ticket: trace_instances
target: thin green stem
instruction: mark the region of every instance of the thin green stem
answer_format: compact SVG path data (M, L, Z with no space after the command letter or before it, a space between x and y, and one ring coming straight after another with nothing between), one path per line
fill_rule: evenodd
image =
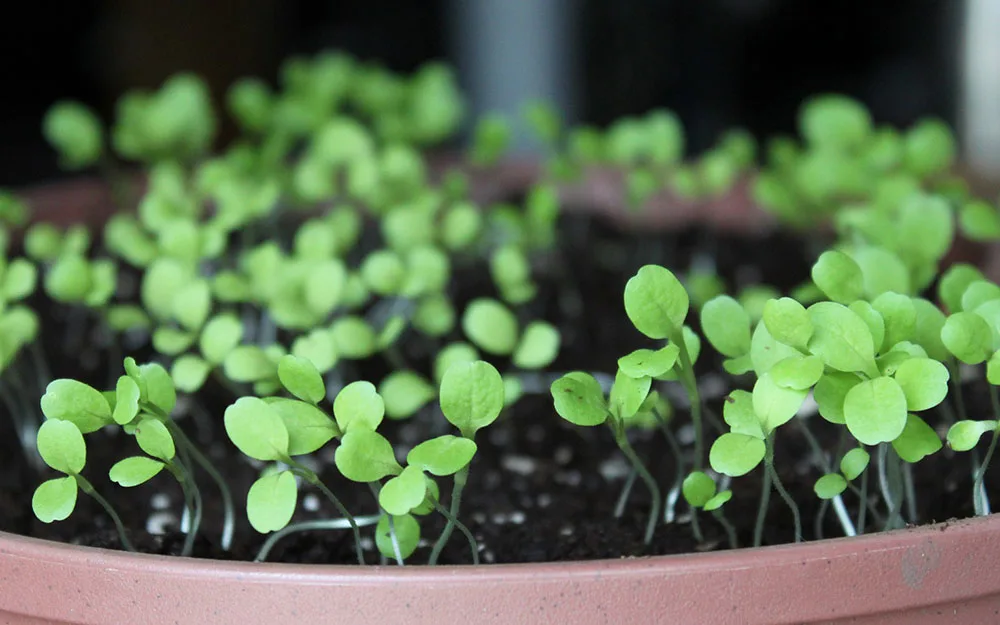
M397 534L396 534L393 515L387 513L387 517L389 529L389 534L394 556L398 566L404 566L404 560L401 553L401 550Z
M254 559L255 563L265 561L270 552L278 541L288 535L299 532L319 530L337 530L350 528L352 523L347 519L320 519L295 523L271 534L261 547ZM378 523L380 515L370 515L361 517L355 517L355 522L360 526L369 526Z
M458 518L454 516L435 499L430 499L436 511L446 518L447 521L452 522L467 539L469 543L470 549L472 556L473 564L478 565L480 561L478 543L472 533Z
M231 547L235 524L235 510L231 492L222 476L211 462L190 440L181 428L170 418L164 414L162 410L157 409L157 411L174 436L188 452L194 460L209 476L216 484L219 489L223 501L224 519L221 545L224 550L228 551Z
M639 476L645 483L651 494L651 506L644 538L645 545L650 545L659 518L661 502L661 492L655 480L636 453L628 441L624 428L616 428L612 427L616 442Z
M984 486L984 477L995 451L1000 433L1000 427L994 429L988 449L984 458L976 472L974 482L974 508L977 515L982 516L990 513L989 501ZM991 404L995 419L1000 420L1000 400L996 386L990 384L989 388Z
M340 513L350 524L354 535L356 555L359 564L364 565L365 563L361 542L361 538L359 526L354 518L342 503L331 490L330 491L314 472L302 465L288 458L286 462L294 474L300 476L307 482L321 491L326 497L337 509Z
M774 449L773 438L769 437L765 442L767 449L765 461L767 471L771 473L771 477L773 484L779 495L785 502L792 512L794 521L794 531L796 543L802 542L801 520L798 506L783 485L774 467L773 459Z
M195 540L200 527L203 512L202 507L202 500L200 492L193 480L190 471L185 467L174 466L168 465L181 487L187 511L190 519L182 549L182 556L190 556L193 551Z
M728 521L721 508L719 508L712 511L712 513L715 518L722 526L726 534L731 549L739 549L739 544L735 527Z
M468 465L455 474L454 479L449 511L450 515L445 517L448 519L444 529L433 547L428 563L431 565L435 565L444 547L456 526L457 519L461 504L462 492L467 481L469 473Z
M868 495L869 472L867 467L862 473L861 478L861 485L860 490L857 494L859 498L859 502L858 519L856 525L857 531L859 535L865 534L866 512L869 508Z
M704 435L702 423L702 405L700 395L694 373L693 364L683 339L683 332L678 332L676 337L671 337L671 341L678 346L681 369L680 374L680 381L687 394L690 405L692 424L694 428L695 456L694 466L696 470L702 470L704 461Z
M618 499L613 513L615 518L620 518L623 516L625 507L638 475L634 468L629 473L622 491Z
M769 506L771 487L772 472L765 469L762 484L761 496L759 504L757 516L754 529L754 539L753 546L758 547L762 545L763 530Z
M119 516L110 503L94 489L91 483L82 476L77 474L73 476L82 490L98 502L104 509L111 518L117 530L122 546L127 550L134 553L136 550L131 542L128 538L123 524Z
M878 450L878 460L879 482L883 497L886 503L887 517L884 528L888 530L901 528L904 524L900 514L901 504L901 486L897 481L898 464L890 460L890 450L888 443L880 443Z
M673 456L675 461L675 476L670 490L667 495L664 507L663 519L665 523L672 523L675 518L675 513L676 503L679 498L682 488L684 477L684 464L683 457L680 446L662 415L654 411L661 430Z

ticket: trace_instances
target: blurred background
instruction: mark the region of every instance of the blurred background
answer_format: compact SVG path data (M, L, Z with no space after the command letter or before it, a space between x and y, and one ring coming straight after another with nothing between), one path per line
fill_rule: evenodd
M210 81L217 103L232 80L250 74L274 81L283 58L335 47L403 72L429 60L442 58L455 66L474 113L490 110L514 114L526 97L552 99L573 121L603 125L618 117L664 106L677 111L686 126L692 153L708 147L724 129L742 125L760 138L794 131L795 111L806 95L837 90L865 101L878 122L904 126L927 114L941 117L960 129L966 161L982 171L1000 170L1000 62L1000 0L841 0L832 3L791 0L284 0L61 0L18 4L19 18L8 18L0 44L0 83L7 95L0 102L0 186L22 186L58 177L55 156L40 137L41 116L57 98L78 98L110 119L116 98L128 88L157 86L175 70L195 70Z

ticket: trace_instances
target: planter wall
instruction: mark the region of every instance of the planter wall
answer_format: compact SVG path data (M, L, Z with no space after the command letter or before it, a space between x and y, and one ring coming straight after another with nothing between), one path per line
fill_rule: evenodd
M300 622L405 623L741 623L745 624L843 622L866 623L1000 623L1000 581L995 564L1000 558L1000 515L888 533L792 545L712 553L555 564L419 567L364 567L238 563L126 553L50 542L0 532L0 624L238 623L246 625ZM652 211L643 224L663 227L695 221L744 231L773 226L747 199L744 185L714 203L697 205L668 200L671 210ZM74 220L98 225L110 206L107 194L97 182L82 181L27 193L38 217L64 224ZM624 215L614 176L607 175L564 190L569 202L617 217ZM490 175L491 183L473 182L477 197L484 202L500 198L511 189L522 189L538 175L536 167L516 164Z
M674 623L753 624L850 622L855 623L1000 623L1000 581L995 564L1000 558L1000 516L993 516L880 534L750 550L561 564L412 567L407 568L234 563L126 553L54 543L0 533L0 622L12 625L54 623L94 624L229 623L253 624L346 622L355 623Z

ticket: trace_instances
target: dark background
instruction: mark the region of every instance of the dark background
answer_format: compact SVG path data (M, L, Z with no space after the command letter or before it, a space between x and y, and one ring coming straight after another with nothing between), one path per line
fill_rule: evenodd
M573 0L579 83L578 121L604 124L620 116L664 105L677 111L688 129L690 150L702 150L725 128L740 124L762 137L793 130L795 109L807 94L838 90L863 99L879 122L906 124L930 113L955 123L958 34L961 4L958 0ZM218 98L233 79L250 73L273 80L281 60L291 54L337 47L405 72L430 59L452 59L454 35L448 31L451 3L477 0L79 0L73 1L8 3L0 44L0 79L5 95L0 101L0 186L19 186L57 177L55 157L41 139L40 126L44 110L59 97L81 99L109 118L117 95L131 87L154 87L175 70L194 70L208 77Z

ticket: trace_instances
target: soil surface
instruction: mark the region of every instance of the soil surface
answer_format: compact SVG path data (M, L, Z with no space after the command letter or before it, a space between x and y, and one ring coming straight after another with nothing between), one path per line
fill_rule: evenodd
M642 544L650 498L638 481L620 519L613 512L630 470L607 428L578 428L565 423L554 412L546 383L542 393L527 396L481 433L459 516L477 537L483 562L534 562L607 558L713 550L730 547L722 527L709 513L697 515L704 540L695 541L686 504L677 502L674 522L658 525L652 545ZM538 299L517 312L525 319L544 318L558 325L565 342L549 378L570 370L614 373L617 358L636 348L655 346L632 327L624 313L622 294L626 280L644 263L661 263L680 274L711 257L731 293L756 281L774 285L786 293L807 278L815 246L781 233L755 238L721 237L699 230L668 234L621 232L593 218L567 217L558 251L537 262ZM89 458L84 473L118 510L137 549L151 553L178 554L184 538L177 528L182 496L175 482L164 474L137 488L123 489L107 481L107 470L114 462L139 451L132 439L120 433L98 432L87 437ZM33 468L19 449L7 406L0 407L0 530L60 541L120 549L112 523L94 501L81 493L75 512L65 521L44 525L30 512L33 487L53 474ZM225 438L221 414L234 397L231 391L209 384L198 400L208 419L181 418L181 423L227 477L237 504L237 530L232 551L220 550L221 506L217 490L203 473L198 478L206 504L203 532L196 546L196 557L252 560L265 539L246 523L243 502L257 471ZM42 353L53 377L78 377L104 389L119 374L122 349L142 361L148 348L95 349L94 321L72 317L65 308L39 297L33 302L46 328ZM943 451L913 466L917 515L915 521L922 523L972 515L970 455ZM832 511L821 507L811 488L819 475L800 429L782 427L776 442L776 464L781 479L800 507L805 539L843 535ZM267 558L274 562L355 563L351 531L331 530L292 534L278 543ZM743 546L751 544L763 477L760 469L732 482L733 498L723 509ZM20 411L36 411L45 381L31 358L24 355L4 377L3 392ZM387 421L379 428L401 452L428 437L449 432L449 425L431 408L404 422ZM314 457L325 482L357 516L374 514L378 508L369 490L340 478L332 467L332 443ZM660 431L632 432L634 446L666 493L676 477L675 460ZM719 360L707 345L697 366L708 410L720 415L724 394L749 382L718 376ZM776 493L771 495L763 537L765 545L793 542L794 530L790 509ZM485 266L456 269L454 296L458 305L476 296L495 296ZM302 487L295 521L339 517L331 505L309 487ZM411 332L404 337L407 365L428 372L432 345ZM444 524L439 514L421 518L423 541L410 562L423 563ZM989 405L984 388L973 383L963 390L971 417L988 419ZM470 563L469 545L457 531L442 554L441 563ZM677 400L672 428L688 455L692 448L687 409ZM818 416L807 423L829 452L837 449L837 430ZM378 358L358 370L376 383L391 369ZM996 461L986 480L991 499L1000 502ZM364 529L367 562L379 562L370 527ZM949 417L943 410L924 416L944 434ZM681 397L675 383L662 383L658 388L670 398ZM440 478L443 502L448 501L451 480ZM845 503L856 512L858 499L847 493ZM697 315L692 312L688 320L697 328Z

